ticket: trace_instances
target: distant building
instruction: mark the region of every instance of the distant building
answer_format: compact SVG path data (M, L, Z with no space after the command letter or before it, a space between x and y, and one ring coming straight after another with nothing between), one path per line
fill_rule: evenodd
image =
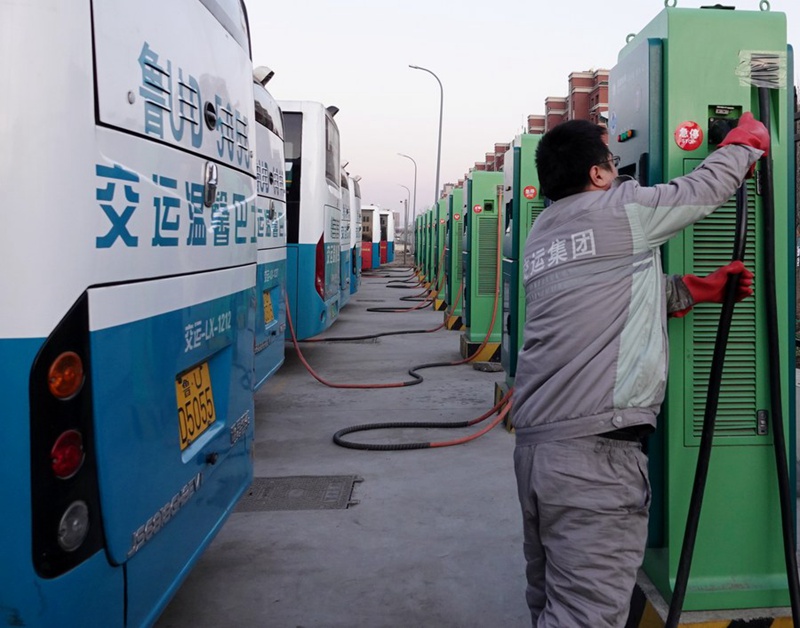
M544 115L529 115L527 119L527 133L532 134L543 134L545 131L546 119Z
M605 126L607 118L608 104L608 85L609 71L604 69L579 72L571 72L568 78L568 95L564 97L547 97L545 101L544 132L567 120L581 119ZM537 130L541 127L541 120L539 116L529 116L528 121L529 133L533 122Z
M567 98L563 97L551 97L545 98L545 132L546 132L567 119Z
M495 143L494 148L494 163L496 171L503 171L504 162L504 158L507 151L510 150L511 144L509 143Z
M564 97L549 96L545 100L545 115L532 114L527 116L527 127L524 131L530 134L542 134L567 120L580 119L606 126L608 113L608 89L609 71L605 69L571 72L568 77L568 95ZM510 148L510 143L495 143L493 152L486 152L484 161L475 163L468 171L503 171L505 154ZM452 184L445 184L442 189L442 197L448 196L452 189ZM463 185L463 179L458 182L459 187ZM797 200L800 204L800 194Z

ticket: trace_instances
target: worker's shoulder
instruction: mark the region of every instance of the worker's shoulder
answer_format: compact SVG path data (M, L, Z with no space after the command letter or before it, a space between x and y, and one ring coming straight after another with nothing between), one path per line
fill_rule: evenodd
M558 201L545 209L533 224L533 229L540 233L557 230L567 225L585 221L606 221L613 220L614 208L623 208L627 204L635 201L638 184L633 181L612 186L609 190L601 191L590 191L573 194Z

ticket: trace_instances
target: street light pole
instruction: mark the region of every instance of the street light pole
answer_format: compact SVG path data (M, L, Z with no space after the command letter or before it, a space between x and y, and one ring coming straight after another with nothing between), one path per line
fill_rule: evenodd
M408 194L408 198L405 200L404 239L404 253L403 258L404 266L406 263L406 259L408 248L408 206L411 193L410 189L406 186L401 184L397 184L407 190Z
M417 164L415 160L408 155L402 153L398 153L399 156L409 159L414 164L414 186L412 210L412 215L414 222L416 219L416 198L417 176ZM408 216L406 212L405 229L405 237L404 244L406 251L408 247ZM405 264L405 257L404 262Z
M398 153L398 155L411 160L414 166L414 186L412 206L412 219L416 220L416 196L417 174L417 163L413 158L408 155L402 153Z
M439 191L441 151L442 129L443 99L443 89L441 81L436 74L429 69L414 65L409 65L410 68L424 71L432 75L438 82L440 89L440 104L439 121L438 140L437 155L436 178L436 186L434 200L434 204L438 202L440 190Z

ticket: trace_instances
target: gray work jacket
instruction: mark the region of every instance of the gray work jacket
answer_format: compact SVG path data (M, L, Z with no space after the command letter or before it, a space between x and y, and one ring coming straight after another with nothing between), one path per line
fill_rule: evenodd
M634 181L620 182L607 191L582 192L562 199L544 210L534 223L525 246L523 264L526 299L526 320L515 380L512 417L519 445L599 434L642 423L653 426L664 396L667 369L666 300L672 286L662 273L659 247L687 226L704 218L729 199L762 152L746 146L730 145L716 150L690 174L653 187L641 187Z

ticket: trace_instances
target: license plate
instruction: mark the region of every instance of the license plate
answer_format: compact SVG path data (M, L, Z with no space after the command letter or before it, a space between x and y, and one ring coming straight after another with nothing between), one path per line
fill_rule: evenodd
M271 323L275 318L271 298L269 291L263 291L263 300L264 320L265 324Z
M191 445L216 420L216 414L208 365L205 361L176 378L176 390L181 452Z

